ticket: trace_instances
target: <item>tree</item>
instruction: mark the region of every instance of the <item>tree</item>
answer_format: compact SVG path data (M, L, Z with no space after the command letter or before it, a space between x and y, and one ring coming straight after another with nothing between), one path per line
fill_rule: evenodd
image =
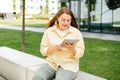
M23 0L22 4L23 2L23 13L22 26L22 51L25 52L25 0Z
M105 0L107 5L110 10L114 10L115 9L120 8L120 0Z
M87 6L89 2L90 5L90 11L94 11L95 9L95 5L97 0L86 0L85 4L86 2Z
M95 11L95 8L96 0L86 0L86 2L85 3L88 9L88 18L87 22L88 20L87 27L87 28L90 33L90 29L91 25L90 27L91 18L91 14L90 16L91 11ZM92 15L93 19L94 21L95 19L94 15L93 17Z

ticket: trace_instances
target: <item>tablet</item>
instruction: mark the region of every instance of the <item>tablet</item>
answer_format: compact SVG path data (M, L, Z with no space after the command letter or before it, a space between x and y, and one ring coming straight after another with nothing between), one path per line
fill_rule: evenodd
M78 39L64 39L62 43L65 42L69 42L71 44L75 44L80 40Z

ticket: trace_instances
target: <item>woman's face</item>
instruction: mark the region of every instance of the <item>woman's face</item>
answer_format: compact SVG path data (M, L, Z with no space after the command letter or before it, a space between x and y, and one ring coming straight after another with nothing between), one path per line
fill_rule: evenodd
M61 15L58 17L58 23L59 21L58 28L62 31L63 31L69 28L71 21L71 16L65 13Z

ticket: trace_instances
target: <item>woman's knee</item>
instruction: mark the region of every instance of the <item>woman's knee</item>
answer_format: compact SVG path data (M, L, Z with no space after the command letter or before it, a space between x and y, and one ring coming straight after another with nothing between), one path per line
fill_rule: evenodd
M54 71L48 64L44 64L44 65L36 70L33 77L33 80L50 80L54 77L55 73L55 69Z
M62 69L64 68L59 68L59 70L57 72L55 80L74 80L76 77L78 72L74 72L66 70Z
M35 76L31 79L34 80L45 80L41 78L42 77Z
M35 72L33 77L32 80L50 80L48 78L49 76L45 73L41 71L40 72L39 70Z
M39 75L35 76L33 76L32 80L52 80L52 78L48 76L41 75L37 76Z

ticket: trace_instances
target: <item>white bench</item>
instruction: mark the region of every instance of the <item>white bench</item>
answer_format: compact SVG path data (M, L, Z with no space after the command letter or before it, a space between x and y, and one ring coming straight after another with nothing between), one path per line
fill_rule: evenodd
M25 53L11 48L5 47L0 47L0 74L5 77L9 80L32 80L33 75L35 70L42 65L45 61L45 60L35 56L28 54ZM87 79L92 80L106 80L106 79L93 75L90 74L85 72L80 71L77 78L75 79L78 80L89 80Z
M8 80L6 78L1 75L0 76L0 80Z

